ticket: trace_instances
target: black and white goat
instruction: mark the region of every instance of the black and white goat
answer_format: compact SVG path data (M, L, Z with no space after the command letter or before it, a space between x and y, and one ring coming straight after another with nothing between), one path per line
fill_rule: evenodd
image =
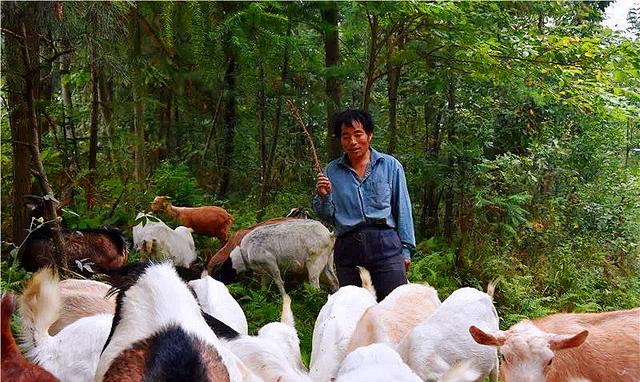
M223 346L206 321L195 297L170 263L139 263L126 266L112 275L112 284L118 291L115 315L110 333L98 363L95 381L140 381L144 380L163 381L260 381L236 356Z

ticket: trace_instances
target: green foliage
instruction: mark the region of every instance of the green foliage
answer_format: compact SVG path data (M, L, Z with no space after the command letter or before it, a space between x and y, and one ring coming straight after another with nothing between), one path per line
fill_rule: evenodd
M150 180L152 187L151 187L153 195L163 195L173 197L172 204L179 206L198 206L203 204L205 198L204 191L199 188L197 180L185 163L173 161L163 161L155 171Z

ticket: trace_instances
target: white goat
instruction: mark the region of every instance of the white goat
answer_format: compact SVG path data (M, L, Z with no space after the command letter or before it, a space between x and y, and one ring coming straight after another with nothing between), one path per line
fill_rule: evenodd
M47 268L33 275L20 298L19 312L22 328L22 344L28 358L48 371L62 381L76 382L84 382L93 380L101 351L108 336L113 318L113 314L103 314L81 318L66 326L54 336L49 335L48 330L52 323L57 320L62 306L62 300L58 286L58 279L51 269Z
M242 309L238 303L229 292L226 286L221 282L205 274L201 279L193 280L189 282L189 286L193 289L202 308L205 312L226 324L239 333L246 335L248 334L248 325L246 317Z
M412 283L397 287L379 303L368 308L359 320L346 352L348 353L361 346L365 346L375 343L388 343L396 346L402 339L407 334L416 326L430 317L441 304L436 290L428 285Z
M99 314L109 314L113 315L115 312L115 296L107 296L108 292L111 287L107 284L93 280L67 279L59 282L58 286L62 300L62 309L58 319L53 323L49 329L49 333L53 335L57 334L61 329L81 318L92 316Z
M116 313L111 332L99 361L95 381L141 380L182 380L203 381L207 380L244 381L259 381L234 354L224 347L203 318L199 304L186 285L180 278L171 264L140 263L124 267L119 277L113 277L114 286L119 288Z
M385 344L373 344L366 346L360 347L348 354L340 366L337 372L336 382L384 382L388 381L401 382L423 382L402 360L396 351Z
M349 286L342 287L335 293L329 296L328 300L320 311L315 323L313 334L309 376L316 382L328 382L335 376L341 362L346 355L347 348L357 324L366 309L376 304L376 295L371 283L370 274L362 267L360 273L363 287Z
M321 273L326 276L333 290L338 289L338 281L333 268L333 247L335 238L322 223L309 219L295 219L257 227L243 238L240 245L233 250L230 256L233 268L239 273L250 270L269 276L273 279L282 295L286 294L281 272L308 273L309 282L316 288L320 287L319 280Z
M287 294L283 298L281 321L269 323L260 329L257 336L241 336L223 341L224 345L240 358L251 371L266 382L311 382L302 363L299 344L299 339L296 332L291 307L291 300Z
M493 382L497 380L497 373L498 363L495 349L477 344L468 332L469 327L473 325L489 330L498 330L498 317L491 297L487 294L472 288L462 288L453 292L440 306L430 318L413 329L400 343L397 349L403 360L425 381L438 381L452 366L469 360L481 376L476 381L482 381L487 374L491 373Z
M160 260L169 259L176 265L188 267L196 260L195 244L191 233L193 229L182 226L172 229L163 222L146 221L146 224L141 223L133 227L133 238L134 246L137 251L146 255L147 259Z

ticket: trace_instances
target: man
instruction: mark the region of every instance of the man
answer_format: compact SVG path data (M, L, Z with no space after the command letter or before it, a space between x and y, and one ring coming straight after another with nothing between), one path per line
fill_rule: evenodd
M326 167L325 174L319 173L313 205L314 209L323 220L334 224L337 237L334 249L334 260L340 285L361 285L357 266L364 266L371 274L379 302L397 286L407 283L406 272L409 268L411 251L415 250L415 240L412 213L403 166L393 157L370 148L374 127L370 113L358 110L346 110L337 117L334 126L334 134L340 138L344 154Z

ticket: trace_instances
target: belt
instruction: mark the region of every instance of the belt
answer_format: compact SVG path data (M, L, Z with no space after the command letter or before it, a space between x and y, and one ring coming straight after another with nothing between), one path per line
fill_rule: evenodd
M385 226L387 225L386 220L385 218L375 219L365 218L364 223L362 224L367 225L381 226Z

